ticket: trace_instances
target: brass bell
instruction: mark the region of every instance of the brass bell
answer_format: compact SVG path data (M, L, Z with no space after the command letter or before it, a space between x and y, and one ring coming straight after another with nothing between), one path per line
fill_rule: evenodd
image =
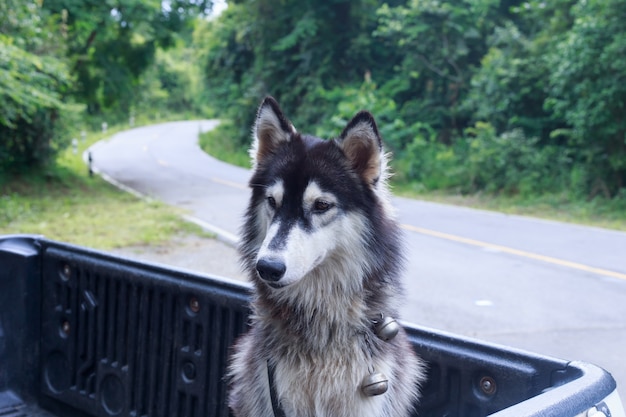
M388 341L394 338L398 334L400 327L397 321L393 318L389 316L384 316L381 321L376 324L375 329L375 333L380 339L384 341Z
M362 383L361 388L362 393L367 396L375 396L383 394L388 390L388 380L386 376L378 372L374 372L369 374L364 378Z

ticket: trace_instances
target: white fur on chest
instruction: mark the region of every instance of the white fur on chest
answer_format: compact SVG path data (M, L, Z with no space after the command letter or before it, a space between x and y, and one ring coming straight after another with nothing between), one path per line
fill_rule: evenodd
M386 375L392 374L392 370L389 364L379 358L374 364L364 353L362 347L356 344L346 349L341 356L332 355L317 357L306 357L295 355L293 360L281 360L276 364L275 373L276 390L287 416L312 417L325 417L380 416L384 415L385 401L385 395L370 397L365 396L361 391L362 380L369 374L371 368Z

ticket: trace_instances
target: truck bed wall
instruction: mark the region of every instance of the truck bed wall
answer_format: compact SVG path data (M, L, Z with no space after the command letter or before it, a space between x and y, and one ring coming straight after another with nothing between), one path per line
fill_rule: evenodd
M237 336L246 329L249 286L217 278L124 259L36 237L6 237L0 240L0 416L172 416L189 417L229 415L225 402L226 386L223 376L230 347ZM609 374L593 365L569 362L501 347L406 324L414 349L428 364L428 380L416 412L419 416L535 416L574 416L596 404L615 390L615 382Z

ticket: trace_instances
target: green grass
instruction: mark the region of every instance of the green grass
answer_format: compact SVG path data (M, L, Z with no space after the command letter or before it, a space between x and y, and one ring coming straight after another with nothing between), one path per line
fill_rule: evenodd
M586 225L621 230L626 230L626 199L607 200L599 197L589 201L582 199L569 197L567 193L536 196L507 196L488 194L461 195L450 191L425 191L423 187L397 180L402 175L398 175L393 183L393 190L395 194L411 198L514 214ZM234 140L233 126L224 121L218 128L200 135L200 145L204 151L221 160L236 165L249 168L250 162L247 149L237 146Z
M626 231L626 199L609 200L597 197L590 201L572 198L565 193L559 194L549 194L537 196L499 196L488 194L479 194L466 195L456 194L449 191L424 191L411 184L403 183L395 183L393 189L396 195L454 205L546 219L585 225Z
M239 146L235 140L236 134L234 131L234 127L230 121L222 121L216 128L201 134L199 138L199 145L205 152L214 157L228 163L249 169L251 165L249 156L246 148Z
M115 188L97 176L90 177L86 166L81 159L82 152L90 145L102 138L129 127L120 126L103 133L89 134L86 141L80 143L77 154L68 149L60 153L54 166L34 172L0 179L0 234L41 234L48 238L103 250L134 245L151 245L164 243L178 233L189 233L204 234L199 227L184 221L180 217L181 212L162 203L144 201Z

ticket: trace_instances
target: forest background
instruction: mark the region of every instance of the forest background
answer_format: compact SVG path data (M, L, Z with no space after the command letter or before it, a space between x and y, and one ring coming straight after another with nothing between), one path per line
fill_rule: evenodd
M218 117L222 125L202 138L203 147L216 156L245 165L256 108L264 95L275 95L298 129L328 138L337 136L348 119L360 109L369 109L375 115L387 146L394 156L394 182L399 192L508 199L517 202L548 202L553 206L581 205L599 215L626 217L626 29L626 0L391 0L384 3L370 0L231 0L220 15L213 14L211 0L0 0L0 187L15 190L16 177L53 173L59 155L81 131L99 129L104 120L111 126L135 119Z

